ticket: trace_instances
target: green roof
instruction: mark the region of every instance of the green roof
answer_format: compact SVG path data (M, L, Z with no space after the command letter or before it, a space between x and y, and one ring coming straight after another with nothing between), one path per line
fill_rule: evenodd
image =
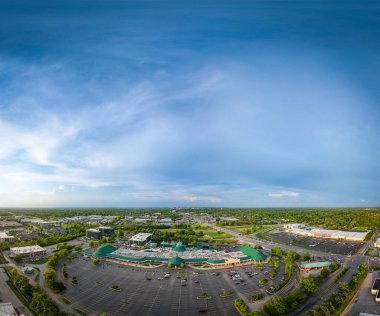
M93 254L93 250L92 252L90 249L86 249L82 251L85 253L91 255Z
M186 251L186 246L184 245L180 242L179 242L171 248L173 249L171 250L178 252L182 252Z
M209 259L208 258L207 263L214 264L218 264L225 263L225 259L213 259L215 260L211 259Z
M185 263L185 260L177 256L173 257L169 260L169 264L170 262L171 264L176 266L182 264L180 263Z
M305 263L301 263L300 266L302 268L321 268L326 267L331 265L331 262L309 262Z
M207 260L207 258L186 258L188 259L184 259L186 263L197 263L206 262Z
M263 261L267 259L267 256L261 252L256 249L253 248L248 245L245 245L241 247L240 250L242 252L247 256L249 256L251 260L258 261Z
M104 258L105 257L111 253L118 249L118 248L108 244L102 244L93 254L93 256L100 258Z
M171 247L174 245L172 243L162 242L160 245L160 247Z

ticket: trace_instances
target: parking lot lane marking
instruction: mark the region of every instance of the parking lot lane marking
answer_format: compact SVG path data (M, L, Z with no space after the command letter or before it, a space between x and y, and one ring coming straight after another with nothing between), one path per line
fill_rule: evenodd
M162 288L162 284L161 286L159 286L156 294L152 302L151 303L150 307L146 314L147 316L152 315L154 314L151 314L151 311L153 307L156 303L157 299Z

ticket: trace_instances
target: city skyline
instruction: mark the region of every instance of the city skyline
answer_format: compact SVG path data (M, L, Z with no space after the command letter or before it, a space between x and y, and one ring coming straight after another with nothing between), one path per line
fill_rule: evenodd
M177 206L272 207L335 207L344 206L367 207L380 205L380 142L380 116L379 57L380 5L373 1L352 2L320 1L301 2L297 1L198 1L124 1L81 1L50 2L46 1L22 2L5 1L0 4L0 138L0 189L1 207L122 207Z

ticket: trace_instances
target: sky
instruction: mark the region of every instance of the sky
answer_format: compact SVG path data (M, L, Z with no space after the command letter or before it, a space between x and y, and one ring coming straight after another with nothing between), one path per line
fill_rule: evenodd
M300 0L296 1L178 0L99 1L95 0L27 1L4 0L0 2L0 207L142 207L157 206L278 207L380 206L380 3L376 1Z

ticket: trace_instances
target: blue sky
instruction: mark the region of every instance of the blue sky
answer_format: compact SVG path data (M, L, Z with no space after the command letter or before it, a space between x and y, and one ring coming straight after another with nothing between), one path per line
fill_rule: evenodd
M252 207L291 206L380 206L380 40L380 5L378 1L130 1L12 1L0 2L0 206L35 207L83 206L163 206L188 205Z

